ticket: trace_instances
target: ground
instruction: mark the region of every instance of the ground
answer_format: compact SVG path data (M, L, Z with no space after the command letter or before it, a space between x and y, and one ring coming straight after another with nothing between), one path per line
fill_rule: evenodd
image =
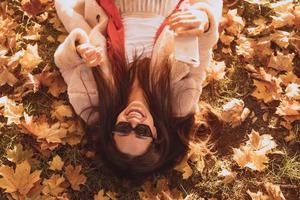
M66 91L66 86L53 59L54 52L67 34L57 18L52 0L6 0L0 2L0 163L0 199L118 199L244 199L293 200L300 199L300 135L299 131L300 109L300 78L300 1L287 0L275 1L261 0L227 1L223 11L223 16L220 26L220 39L214 50L214 62L207 69L208 76L200 101L200 107L208 104L215 112L208 117L202 113L197 113L197 125L203 124L199 129L202 141L196 141L197 145L203 147L201 154L191 150L182 163L166 172L155 174L140 184L135 184L127 180L121 180L117 177L98 160L94 149L86 146L88 139L84 136L84 132L69 103Z

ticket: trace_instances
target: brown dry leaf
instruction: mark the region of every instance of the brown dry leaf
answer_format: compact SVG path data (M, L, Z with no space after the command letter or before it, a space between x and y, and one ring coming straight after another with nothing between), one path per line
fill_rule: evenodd
M0 179L0 187L4 189L5 189L6 194L7 193L15 194L13 196L24 199L30 190L34 185L34 183L38 181L40 178L41 171L39 170L32 173L30 173L31 168L28 162L26 161L25 161L20 164L17 164L16 167L15 171L10 167L3 165L0 168L0 174L3 178Z
M251 95L255 97L259 100L263 100L265 102L263 103L268 103L274 100L279 100L281 96L282 90L281 85L280 87L281 80L274 77L271 78L273 79L269 82L261 81L254 80L254 84L256 87L255 91L254 91Z
M56 197L60 194L66 191L66 188L63 187L62 184L65 180L66 179L62 176L55 174L48 179L45 179L43 182L43 186L42 193L46 195L51 195L55 197Z
M270 67L279 71L293 71L293 60L295 56L292 52L292 54L285 55L282 53L278 51L276 57L273 53L272 55L269 62L268 67Z
M262 62L265 63L269 61L269 57L272 55L273 51L271 47L271 41L269 37L264 37L256 40L255 47L255 54L258 59Z
M65 175L68 180L70 183L73 190L80 191L80 185L85 183L86 182L86 178L85 176L80 174L81 168L82 168L81 165L76 166L75 168L71 165L67 165L69 166L65 167Z
M40 24L34 22L34 25L29 27L26 30L26 34L28 34L22 37L27 40L31 40L35 41L40 40L40 33L42 30L41 26L42 27Z
M259 191L256 193L254 193L249 190L247 190L247 194L249 194L249 196L250 196L252 200L270 200L269 197L270 196L265 195L260 191Z
M174 169L180 172L181 174L182 172L182 176L184 180L188 179L193 173L193 171L191 167L189 166L188 162L189 158L187 154L184 159L176 166L175 167Z
M29 44L28 43L26 51L23 51L23 55L19 62L22 66L22 74L26 75L29 73L41 63L42 61L41 57L38 54L38 45L36 44L33 46Z
M236 51L238 55L243 56L248 62L248 60L252 60L255 54L255 50L256 42L255 40L251 38L247 38L247 37L241 35L236 41L236 42L238 45L236 47Z
M252 22L257 26L255 27L253 27L247 28L247 32L249 36L256 36L263 32L264 31L268 28L266 24L268 23L266 22L265 18L261 17L257 19Z
M230 171L226 169L222 169L222 170L218 175L218 176L223 178L222 182L226 184L228 184L232 182L233 182L237 175L237 173L235 172Z
M54 118L58 119L58 120L62 121L66 118L64 117L71 117L73 116L73 112L72 108L68 105L64 105L64 101L55 101L52 105L51 117Z
M235 127L239 126L248 116L250 114L250 110L249 109L244 107L244 103L243 100L235 99L236 98L232 99L227 103L224 106L223 104L223 109L221 114L222 120L223 120L231 125L230 126L234 128Z
M295 22L295 26L299 29L300 29L300 5L296 6L295 7L293 13L295 17L295 21L293 22Z
M3 116L7 118L7 125L9 125L13 123L17 124L21 124L20 119L23 115L23 113L24 109L22 104L16 105L18 104L14 101L10 99L6 96L0 98L0 108L3 107L4 107Z
M1 67L0 65L0 87L6 84L7 84L12 87L13 86L18 82L18 80L11 72L10 73L6 67Z
M270 39L274 42L279 46L282 48L287 48L289 46L290 42L290 33L285 31L277 30L276 30L274 34L273 32L270 36Z
M155 187L149 182L145 182L142 187L143 191L144 192L139 192L139 196L141 200L152 200L156 199L163 200L181 200L188 199L188 197L184 198L183 197L182 193L178 190L176 188L172 190L170 190L168 184L168 180L163 178L157 181L156 187Z
M226 67L225 63L223 62L218 62L214 61L216 62L211 62L211 64L207 69L206 67L207 75L207 80L211 81L212 80L219 80L223 79L226 73L225 71Z
M277 108L276 113L277 114L284 117L286 121L292 122L300 119L300 103L298 101L294 100L283 99L280 104Z
M277 146L275 142L274 143L273 138L272 136L267 134L261 135L257 132L253 130L252 130L251 134L248 135L249 139L245 145L240 147L239 149L235 148L233 149L234 153L233 158L238 164L241 168L243 168L247 167L253 170L262 171L266 168L265 163L267 163L269 159L266 155L266 154L271 153L272 150Z
M67 121L66 123L62 123L62 125L66 128L68 132L67 131L67 136L64 140L67 144L72 145L70 146L76 145L80 143L82 138L85 133L81 124L79 121Z
M295 17L290 11L290 13L286 12L284 13L278 12L277 11L276 16L272 16L272 21L271 26L275 28L275 29L280 28L286 26L292 26L294 25Z
M57 156L53 157L53 160L48 162L49 166L50 165L49 169L54 170L62 170L64 163L60 156L59 155L55 155Z
M24 114L25 120L26 121L22 123L23 127L29 131L29 133L37 137L38 140L44 140L49 143L63 143L63 141L62 139L66 137L67 131L67 129L61 126L62 125L58 122L55 123L51 125L44 121L35 121L34 122L33 117L31 117L26 114Z
M282 80L283 85L286 86L292 83L296 83L296 84L300 85L300 79L291 71L288 72L284 74L282 74L278 77Z
M282 0L271 4L270 7L274 12L279 12L283 13L287 12L291 12L293 11L294 3L293 5L293 0Z
M268 194L270 197L270 199L275 200L286 200L279 186L277 185L275 185L271 183L268 182L264 184L266 191L267 189Z
M234 39L234 37L226 34L224 30L220 35L220 41L225 45L229 46Z
M237 36L241 33L245 26L245 24L242 17L238 15L237 10L238 9L233 9L235 10L229 10L225 17L226 17L227 21L226 31L231 34L235 36Z
M14 145L14 149L10 149L6 150L6 158L10 161L16 164L22 163L22 162L26 160L30 163L31 163L30 160L32 160L33 152L32 150L25 150L23 149L23 145L19 143L15 147Z
M30 16L35 16L42 12L43 11L43 7L40 0L22 0L21 2L22 10Z
M57 15L55 15L51 17L49 21L50 25L51 23L53 27L54 28L58 31L65 33L67 32L63 25L59 19Z
M103 189L101 190L95 195L94 196L94 200L109 200L111 199L104 194L104 190Z
M296 83L292 83L288 85L285 90L286 94L287 97L290 98L296 99L300 99L300 91L299 89L300 85L299 85Z

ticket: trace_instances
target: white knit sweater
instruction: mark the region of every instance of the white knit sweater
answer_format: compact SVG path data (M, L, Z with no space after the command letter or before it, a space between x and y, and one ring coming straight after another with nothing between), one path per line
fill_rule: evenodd
M155 14L167 17L170 13L176 6L178 4L179 0L116 0L117 5L118 5L122 15L127 13L141 13L146 14L144 13L151 14Z
M105 37L108 17L103 9L97 4L96 0L55 0L55 5L58 16L70 34L60 46L55 53L55 62L68 86L68 93L70 101L78 115L85 121L89 123L97 122L100 113L93 113L89 122L87 120L91 110L86 109L92 106L98 106L102 95L98 93L96 83L90 68L87 67L76 51L76 41L80 43L90 43L94 45L103 47L104 51L104 64L100 67L108 80L112 79L111 70L112 67L107 57L106 44L106 39ZM192 0L197 3L198 8L207 12L210 23L210 30L198 37L199 49L193 49L199 53L200 61L199 67L195 68L186 63L181 62L174 59L174 34L167 26L158 38L153 48L151 59L151 63L156 65L151 65L151 75L155 75L160 69L158 64L167 59L172 62L171 77L172 101L174 109L174 116L185 116L190 113L195 111L202 89L201 85L205 77L205 67L208 66L211 58L212 48L216 43L218 39L218 26L222 11L222 0ZM163 2L165 6L170 6L171 0L130 0L148 4L152 2ZM120 0L119 4L121 10L128 12L130 1ZM160 6L159 10L165 16L169 14ZM132 6L131 10L135 11L136 6ZM147 8L141 6L142 10ZM140 6L145 4L136 4Z

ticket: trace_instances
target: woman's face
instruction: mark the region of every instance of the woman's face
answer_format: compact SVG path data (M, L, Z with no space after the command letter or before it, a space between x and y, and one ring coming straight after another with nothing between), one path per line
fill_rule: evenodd
M114 138L117 148L123 153L133 156L138 156L144 154L151 143L152 143L153 139L157 138L157 132L154 126L153 118L148 109L142 102L138 101L133 101L119 114L117 119L116 126L116 130L118 125L123 124L131 125L132 129L130 127L128 133L122 132L114 131ZM150 133L147 137L142 136L138 133L142 132L143 133ZM140 130L136 130L136 128Z

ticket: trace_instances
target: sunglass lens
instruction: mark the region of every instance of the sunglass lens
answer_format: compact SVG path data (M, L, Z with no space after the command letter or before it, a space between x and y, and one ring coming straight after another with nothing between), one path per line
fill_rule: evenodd
M130 123L122 122L121 122L117 124L115 128L115 131L120 132L127 133L131 131L131 127Z
M152 134L150 128L146 125L141 124L139 125L135 128L136 133L140 136L145 137L152 137Z

